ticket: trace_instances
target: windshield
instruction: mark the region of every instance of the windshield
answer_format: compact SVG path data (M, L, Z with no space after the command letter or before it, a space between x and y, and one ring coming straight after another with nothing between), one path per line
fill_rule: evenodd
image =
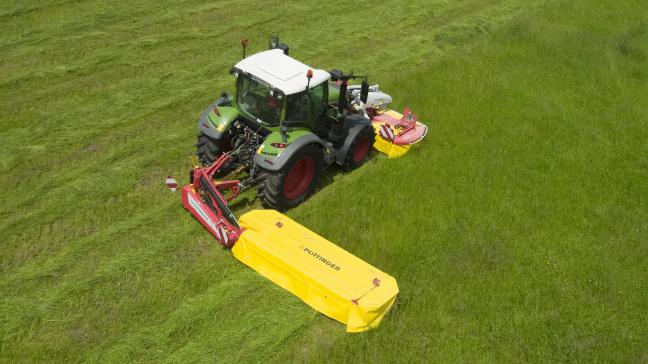
M282 102L281 97L278 92L274 92L268 87L260 83L253 79L248 75L240 75L239 82L237 101L239 108L243 113L270 125L278 125L281 117Z

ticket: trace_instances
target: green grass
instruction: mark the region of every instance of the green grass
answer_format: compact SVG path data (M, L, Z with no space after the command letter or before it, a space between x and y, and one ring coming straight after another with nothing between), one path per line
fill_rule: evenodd
M648 141L648 5L643 1L441 1L404 4L394 0L368 4L329 2L286 4L279 2L174 3L6 2L0 11L0 202L0 362L56 361L250 362L273 361L333 362L556 362L648 362ZM170 194L162 182L168 173L185 182L196 131L195 118L222 88L232 88L228 68L240 58L239 39L247 35L259 51L271 33L279 33L297 57L317 66L367 73L402 106L409 105L431 126L428 138L405 157L392 160L379 157L351 174L338 174L310 200L287 214L397 278L401 291L400 304L377 331L353 335L238 262L180 207L178 194Z

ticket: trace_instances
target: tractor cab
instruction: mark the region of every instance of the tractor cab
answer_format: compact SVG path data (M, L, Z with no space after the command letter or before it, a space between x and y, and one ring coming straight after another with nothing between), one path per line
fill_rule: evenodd
M329 73L323 70L313 69L289 56L281 49L271 49L253 55L243 59L232 68L232 73L237 77L235 103L243 117L260 125L267 128L273 128L283 125L287 127L302 126L315 131L319 123L325 115L328 102L328 81L331 77Z

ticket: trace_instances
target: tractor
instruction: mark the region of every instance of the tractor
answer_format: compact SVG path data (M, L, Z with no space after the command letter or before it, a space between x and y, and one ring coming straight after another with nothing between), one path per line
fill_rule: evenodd
M243 57L229 72L236 78L236 92L232 95L225 92L203 112L198 121L199 132L196 155L204 166L213 165L224 153L229 156L219 169L220 174L247 172L247 177L240 182L241 190L255 186L263 204L267 207L281 211L294 207L304 201L318 185L323 170L334 163L349 172L365 163L376 136L371 120L372 115L384 108L391 102L391 97L381 92L376 85L370 87L366 77L334 70L329 72L312 68L289 56L289 47L275 36L270 38L268 50L246 56L247 39L242 41ZM361 85L349 85L350 80L362 79Z
M372 147L390 157L402 156L427 133L427 125L420 123L407 107L402 114L387 108L392 99L375 85L370 87L366 77L334 70L329 72L311 68L289 56L289 47L271 36L268 50L246 57L247 40L242 41L243 57L230 71L236 78L236 91L233 96L225 92L203 112L198 121L199 133L196 153L202 165L194 165L190 173L190 183L182 188L182 204L216 239L225 248L231 250L234 257L293 294L320 312L346 325L348 332L361 332L377 326L396 301L399 290L395 279L277 211L289 209L304 201L317 186L324 168L336 164L348 172L364 164ZM269 209L253 209L236 218L228 204L244 190L255 186L262 201ZM243 180L223 180L224 175L244 175ZM361 85L349 85L354 79L362 79Z

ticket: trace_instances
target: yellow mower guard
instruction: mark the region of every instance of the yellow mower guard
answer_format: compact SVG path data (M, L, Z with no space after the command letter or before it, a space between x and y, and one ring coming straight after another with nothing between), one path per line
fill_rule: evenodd
M284 215L274 210L253 210L243 215L239 220L243 231L232 250L235 257L278 285L291 292L318 311L338 321L347 325L347 332L361 332L377 326L392 306L398 294L398 287L395 279L313 232Z
M410 145L397 145L390 142L381 138L381 137L377 136L373 145L375 149L385 154L390 158L394 158L399 157L407 153L410 149ZM375 129L379 127L377 123L374 127Z

